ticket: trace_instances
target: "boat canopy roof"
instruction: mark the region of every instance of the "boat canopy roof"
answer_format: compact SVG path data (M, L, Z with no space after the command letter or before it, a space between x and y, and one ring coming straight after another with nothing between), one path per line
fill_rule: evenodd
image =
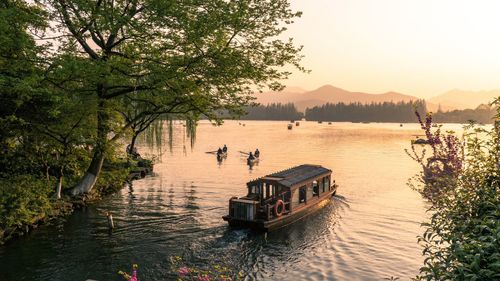
M291 187L297 184L310 180L312 180L320 176L330 174L332 171L319 165L304 164L298 166L281 171L274 173L268 175L250 182L247 184L252 184L258 181L267 180L271 181L275 181L280 184L289 187Z

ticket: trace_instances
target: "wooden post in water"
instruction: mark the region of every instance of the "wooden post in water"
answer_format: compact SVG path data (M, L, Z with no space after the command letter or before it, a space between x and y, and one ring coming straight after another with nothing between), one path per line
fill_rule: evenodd
M108 226L110 230L114 229L114 223L112 214L109 212L106 213L108 224Z

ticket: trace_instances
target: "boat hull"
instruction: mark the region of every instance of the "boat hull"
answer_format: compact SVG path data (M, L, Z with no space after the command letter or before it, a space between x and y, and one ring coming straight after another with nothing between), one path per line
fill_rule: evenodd
M224 153L218 154L216 156L218 161L222 161L223 159L227 157L227 152L222 152Z
M316 201L308 205L302 206L297 210L293 212L272 220L252 220L252 221L233 218L229 216L224 216L223 219L228 222L231 227L240 228L250 228L263 231L274 231L281 228L294 223L301 220L309 215L314 213L318 211L330 203L333 196L336 192L336 186L330 191L329 191Z
M252 159L247 159L247 163L248 165L252 165L256 164L259 160L259 158L256 158Z

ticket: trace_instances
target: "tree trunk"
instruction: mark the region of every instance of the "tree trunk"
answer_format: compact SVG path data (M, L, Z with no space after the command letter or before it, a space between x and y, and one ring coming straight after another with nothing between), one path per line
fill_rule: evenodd
M44 164L44 171L47 183L47 187L50 187L50 181L49 166L46 164Z
M95 151L90 165L82 179L80 181L70 192L73 196L84 194L89 192L94 186L100 173L104 159L104 154Z
M77 185L71 189L70 194L73 196L79 195L90 192L94 186L101 171L103 163L105 157L105 153L108 143L107 137L109 130L108 125L109 117L106 112L105 103L107 102L103 99L100 99L98 106L97 121L97 140L96 145L93 150L93 157L91 162L85 174Z
M137 138L139 134L134 132L134 133L131 140L128 153L131 154L134 150L135 145L136 141Z
M56 199L61 199L61 195L62 185L63 177L62 173L61 173L58 178L57 184L56 187Z

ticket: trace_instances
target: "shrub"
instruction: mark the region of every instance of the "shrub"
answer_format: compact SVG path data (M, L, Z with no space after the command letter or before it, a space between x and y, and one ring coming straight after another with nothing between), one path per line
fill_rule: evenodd
M0 178L0 229L7 229L21 227L22 225L34 223L37 218L43 218L51 208L49 199L50 189L45 182L33 176L23 175L19 176L14 176L10 178Z
M424 122L418 111L414 111L417 117L425 136L425 142L428 146L424 147L419 153L417 148L418 144L412 142L411 147L411 151L405 150L410 157L421 165L422 169L421 173L417 177L417 184L411 182L411 186L422 194L426 198L432 201L448 191L455 183L463 168L464 148L462 143L453 131L442 132L439 125L435 131L431 131L435 125L432 121L432 114L428 112ZM426 158L427 149L430 147L432 155Z
M429 210L431 214L430 222L423 224L426 229L423 235L419 238L419 243L423 244L424 264L416 280L500 280L500 219L500 124L497 120L496 127L489 131L470 125L465 128L464 141L455 145L464 152L460 160L464 162L454 173L434 174L436 181L426 181L426 171L422 172L421 177L424 187L419 190L425 197L430 198L432 204ZM452 150L441 150L445 159L452 159L456 156ZM416 160L424 164L424 156Z

